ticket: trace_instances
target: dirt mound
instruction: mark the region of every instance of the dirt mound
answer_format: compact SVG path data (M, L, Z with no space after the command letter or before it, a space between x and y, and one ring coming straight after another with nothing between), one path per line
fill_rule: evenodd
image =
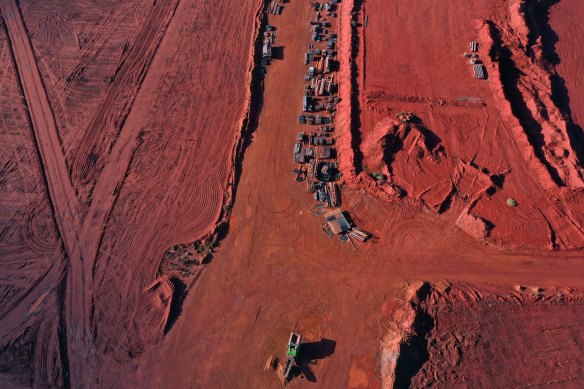
M376 177L380 171L387 179L387 184L398 188L407 195L417 200L421 200L437 212L452 190L452 183L448 178L453 168L452 161L448 160L439 139L433 133L420 123L412 124L391 120L377 125L375 129L364 138L361 147L364 155L363 166L365 173Z
M134 322L138 329L140 335L145 342L149 344L155 343L161 339L167 324L170 313L174 291L174 287L170 279L166 276L162 276L151 285L144 290L137 303L137 310L134 318Z

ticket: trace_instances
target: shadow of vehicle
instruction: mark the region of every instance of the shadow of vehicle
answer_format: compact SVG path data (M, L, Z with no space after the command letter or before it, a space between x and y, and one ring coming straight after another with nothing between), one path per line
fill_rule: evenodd
M315 342L302 343L299 357L296 360L296 365L291 370L289 380L291 380L297 377L305 378L310 382L316 382L317 380L315 375L311 368L311 365L317 365L318 361L328 357L334 354L336 346L336 341L324 338L319 341Z
M283 46L273 46L272 49L272 60L283 60L284 58L284 51L285 47Z

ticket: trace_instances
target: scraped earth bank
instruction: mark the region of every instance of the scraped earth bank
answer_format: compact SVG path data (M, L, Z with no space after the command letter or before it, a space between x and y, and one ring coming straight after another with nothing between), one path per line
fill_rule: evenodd
M572 120L574 125L573 132L582 134L582 127L584 123L584 90L582 86L584 82L584 65L580 59L579 53L582 51L584 28L581 21L584 16L584 9L577 0L562 0L555 3L550 9L548 27L544 33L552 52L551 58L547 59L554 65L558 75L552 79L552 85L558 98L559 104ZM580 137L580 145L584 144ZM582 160L582 153L579 158Z
M388 313L392 320L385 337L380 341L378 363L381 382L383 388L426 387L449 387L460 385L471 387L505 387L549 385L579 387L584 383L584 369L581 362L581 349L584 342L584 331L581 324L584 319L584 292L570 288L545 288L518 285L508 288L443 283L436 285L414 281L403 288L403 298L387 303L391 308Z
M357 12L344 22L348 27L353 19L352 38L340 39L341 51L357 53L350 63L357 83L348 88L348 77L342 78L341 90L352 92L352 108L343 115L353 115L341 129L340 165L347 183L392 201L399 201L422 207L455 224L475 238L509 248L544 249L575 249L584 247L584 208L582 166L582 131L574 119L563 76L555 69L561 64L550 20L556 1L508 1L495 3L484 0L449 2L438 7L432 2L421 4L409 2L372 0L354 8ZM474 77L469 59L462 56L472 39L479 42L478 58L488 76L485 82ZM418 28L420 18L428 26L424 29Z

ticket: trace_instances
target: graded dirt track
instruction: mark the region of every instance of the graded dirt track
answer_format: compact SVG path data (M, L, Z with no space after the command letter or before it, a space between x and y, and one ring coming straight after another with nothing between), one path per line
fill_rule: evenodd
M55 386L63 382L60 376L60 358L58 344L58 321L60 313L56 301L55 292L61 281L65 265L64 256L53 214L48 198L46 186L34 137L27 118L28 113L13 60L6 30L3 25L0 31L0 81L1 99L0 164L1 168L0 193L0 259L1 266L0 309L0 343L7 346L2 358L3 374L0 380L1 386L10 387L16 383L26 387L34 382L41 386ZM29 353L21 352L28 347ZM34 352L30 349L35 344ZM53 375L46 371L58 373Z

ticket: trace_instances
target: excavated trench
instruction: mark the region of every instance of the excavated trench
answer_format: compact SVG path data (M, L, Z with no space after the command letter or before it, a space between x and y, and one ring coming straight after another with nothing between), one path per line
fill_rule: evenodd
M360 148L361 142L361 111L359 98L360 94L359 81L359 68L357 64L361 42L358 26L358 17L363 4L363 0L354 0L353 14L351 24L351 76L351 119L350 121L351 145L354 155L354 162L355 174L359 174L363 169L363 154Z
M425 310L421 305L428 297L432 290L432 286L428 283L424 283L417 292L416 301L410 302L412 308L415 312L415 317L412 326L413 333L400 344L399 355L396 363L395 374L394 389L402 389L410 388L412 379L420 370L424 364L428 361L430 356L428 350L428 337L435 325L434 320Z
M493 46L489 54L491 61L499 63L500 79L505 97L509 102L513 114L519 121L524 130L538 160L543 164L553 180L559 186L566 186L558 172L546 159L544 155L544 151L545 143L541 125L535 119L527 106L525 101L518 86L522 72L516 65L513 59L511 50L504 44L501 32L495 23L491 21L487 21L493 41Z
M525 9L526 21L529 29L527 53L533 58L535 57L533 48L540 39L544 63L542 65L547 68L550 73L551 89L551 98L554 104L560 111L567 125L566 129L571 146L581 166L584 159L584 132L581 127L574 122L571 110L569 92L567 88L565 80L557 73L556 66L560 64L561 60L556 48L560 38L550 25L550 10L561 0L535 0L525 3Z

